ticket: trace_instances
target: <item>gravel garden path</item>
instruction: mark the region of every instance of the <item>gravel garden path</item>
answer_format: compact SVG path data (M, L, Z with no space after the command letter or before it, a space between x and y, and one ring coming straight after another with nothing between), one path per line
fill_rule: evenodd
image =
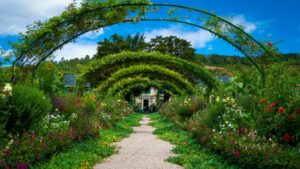
M146 116L144 116L141 122L141 126L134 127L134 133L130 135L130 137L124 139L120 142L116 143L117 147L119 147L119 153L112 156L105 161L94 166L94 169L182 169L182 167L174 164L169 163L164 160L171 156L175 156L171 151L173 145L158 138L153 134L154 128L148 124L151 120Z

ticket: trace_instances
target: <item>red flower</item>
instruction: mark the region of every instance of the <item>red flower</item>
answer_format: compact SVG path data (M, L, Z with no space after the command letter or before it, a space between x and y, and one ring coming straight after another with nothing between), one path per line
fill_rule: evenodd
M239 151L235 151L235 149L232 153L233 156L239 158L240 156L240 152Z
M293 114L287 117L292 120L295 119L296 119L296 115Z
M267 102L267 100L263 99L259 102L262 104L266 104Z
M269 106L270 108L274 108L276 104L275 102L271 102Z
M298 108L296 112L299 116L300 114L300 108Z
M269 157L265 157L264 160L264 161L268 162L266 161L269 161Z
M291 134L287 133L285 135L284 133L283 139L286 143L290 142L292 139L292 138Z
M272 43L270 41L266 44L268 44L268 46L272 47Z
M265 109L266 114L267 113L270 112L270 108L268 107L266 108Z
M278 112L278 113L282 114L284 112L284 108L283 107L279 107Z

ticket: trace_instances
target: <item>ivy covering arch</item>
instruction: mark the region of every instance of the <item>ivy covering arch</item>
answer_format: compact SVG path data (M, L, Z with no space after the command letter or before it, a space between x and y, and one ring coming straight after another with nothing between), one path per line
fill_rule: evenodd
M182 90L172 83L168 81L160 80L152 80L149 78L137 77L133 77L135 78L129 78L123 79L113 85L108 91L108 95L113 95L111 96L117 95L122 96L121 94L125 92L123 91L130 91L129 89L133 88L133 86L141 86L145 88L150 87L154 87L158 89L163 89L167 91L173 95L182 95L186 92L183 90Z
M127 68L124 68L117 71L112 74L108 79L101 83L97 89L99 92L104 94L108 93L109 88L115 84L116 82L117 84L121 81L126 78L133 77L143 77L151 79L151 80L155 80L159 79L165 81L167 81L173 84L180 89L185 91L185 93L191 93L193 89L193 84L192 84L180 74L179 73L161 66L157 65L149 65L141 64L139 65L134 65Z
M158 52L153 52L149 53L145 52L122 52L118 54L114 54L106 56L101 59L93 61L86 69L85 72L82 76L84 80L89 82L93 85L97 85L108 77L110 77L112 73L124 67L135 65L143 64L152 65L159 65L179 73L193 83L198 83L198 80L200 80L206 84L209 89L217 88L219 81L210 74L203 66L181 59L166 54L162 54Z
M20 41L13 44L15 60L13 64L20 67L31 68L34 73L35 68L52 55L56 50L60 49L66 44L74 41L80 36L90 31L94 31L104 27L126 22L155 21L175 22L194 26L208 31L214 35L226 41L246 56L255 66L259 71L264 79L265 73L264 67L260 63L265 61L267 56L273 55L273 51L266 45L259 42L243 30L241 26L233 24L227 20L205 10L200 10L195 8L177 5L167 4L154 4L146 0L126 0L121 3L118 1L108 0L103 2L97 1L90 3L82 3L78 9L75 4L70 5L68 9L59 16L54 17L50 19L45 23L37 22L33 25L29 26L27 31L21 35ZM161 12L158 18L153 18L151 14L156 12L161 9L162 12L167 11L165 15ZM188 17L179 15L182 11L189 13Z

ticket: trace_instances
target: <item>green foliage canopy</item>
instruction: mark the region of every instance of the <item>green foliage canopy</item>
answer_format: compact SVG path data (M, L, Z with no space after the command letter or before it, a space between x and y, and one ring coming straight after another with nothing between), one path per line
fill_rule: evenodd
M171 82L177 86L191 93L193 88L193 85L180 74L179 73L169 69L163 67L158 65L149 65L139 64L141 65L136 65L121 69L112 74L110 78L101 83L97 89L99 92L103 93L107 93L107 92L112 85L125 78L132 77L139 77L137 76L143 77L147 77L151 79L160 79L162 80Z
M148 78L136 77L134 78L127 78L123 79L116 83L108 90L108 94L111 95L115 95L119 94L121 97L120 93L123 94L125 89L125 91L135 86L139 85L141 87L145 88L149 86L150 87L155 87L158 89L163 89L169 91L174 94L182 95L187 91L183 91L180 89L175 85L174 84L167 81L159 80L152 80Z
M153 64L162 66L179 73L193 83L196 84L198 80L203 81L210 89L217 88L220 82L210 74L203 66L181 59L165 54L163 54L156 52L147 53L143 52L122 52L118 54L109 55L99 60L95 60L90 64L85 72L82 77L85 81L89 81L93 85L98 85L102 81L111 76L113 72L117 71L121 69L129 66L142 64L153 65Z

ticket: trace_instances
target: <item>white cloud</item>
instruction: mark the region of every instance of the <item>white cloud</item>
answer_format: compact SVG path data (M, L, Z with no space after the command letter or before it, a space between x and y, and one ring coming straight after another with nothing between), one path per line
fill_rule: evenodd
M104 29L102 28L98 29L100 30L93 31L86 33L79 38L86 39L88 39L93 40L97 38L101 35L104 34Z
M96 54L97 48L97 44L95 43L77 42L79 43L71 43L64 46L60 51L56 51L54 54L56 56L54 60L56 61L60 61L62 57L66 60L72 59L75 58L83 58L87 55L92 56L95 54Z
M205 48L207 44L213 40L214 38L212 34L204 30L198 30L194 31L184 30L181 26L175 25L172 26L167 28L153 29L154 30L144 32L144 34L146 37L146 41L148 41L152 38L156 37L157 36L164 36L162 37L171 36L176 36L179 38L184 39L190 42L194 48Z
M5 34L14 35L18 33L18 32L22 32L26 30L26 25L32 24L36 20L45 20L53 16L58 15L74 0L0 0L0 34Z
M257 29L257 25L256 24L252 22L246 21L245 16L241 14L242 15L237 15L231 18L230 20L233 24L238 25L242 25L247 33L250 33Z

